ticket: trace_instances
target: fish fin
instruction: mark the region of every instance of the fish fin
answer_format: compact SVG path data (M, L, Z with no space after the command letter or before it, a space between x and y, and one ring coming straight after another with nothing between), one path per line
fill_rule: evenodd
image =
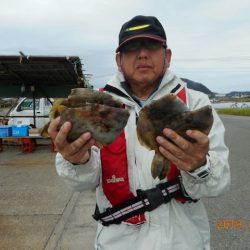
M166 178L167 175L170 167L170 161L164 157L159 153L156 152L152 162L151 169L151 173L153 178L155 179L157 177L161 180L165 178Z
M48 128L50 124L50 122L48 122L48 123L43 126L43 127L39 129L39 132L43 138L49 138L48 129Z

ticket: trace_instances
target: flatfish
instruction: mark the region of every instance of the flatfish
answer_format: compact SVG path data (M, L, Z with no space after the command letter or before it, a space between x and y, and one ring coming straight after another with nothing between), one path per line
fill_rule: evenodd
M156 100L145 106L140 110L137 125L137 135L141 144L149 149L155 151L155 155L152 162L151 169L152 178L164 179L169 171L170 161L163 156L159 151L159 145L156 140L156 136L163 136L163 129L168 128L172 129L187 140L194 143L194 140L186 135L186 131L190 129L198 130L208 135L213 123L212 107L208 105L194 111L190 111L183 101L174 94L168 94L157 100Z
M86 88L76 88L71 90L71 94L65 99L58 99L52 107L49 115L51 119L61 116L60 127L67 121L71 122L72 127L66 139L71 142L77 139L83 132L90 132L93 138L102 145L106 146L112 143L126 126L129 116L129 112L123 108L123 103L109 95L109 94ZM44 128L41 134L46 137L47 133L46 132L47 128Z

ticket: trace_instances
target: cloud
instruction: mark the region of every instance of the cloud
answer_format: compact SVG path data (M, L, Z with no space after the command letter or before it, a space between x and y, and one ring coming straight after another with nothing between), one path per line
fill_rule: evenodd
M178 73L189 75L192 80L200 79L207 71L216 76L216 70L220 72L220 79L228 79L228 72L234 70L239 82L247 82L245 86L250 83L245 79L250 79L250 73L245 74L245 70L249 65L249 60L240 61L238 57L250 56L249 48L250 40L250 18L248 12L250 5L249 0L221 0L199 1L192 0L188 1L182 0L158 0L157 4L151 0L128 0L124 1L110 0L27 0L9 0L1 2L0 15L0 42L1 54L17 54L21 49L25 54L54 55L77 55L82 58L86 72L93 74L93 84L100 84L116 71L116 67L114 59L114 52L118 42L118 34L123 23L137 14L157 16L162 23L166 30L169 45L173 52L173 58L172 69ZM222 92L228 85L219 84L215 86ZM228 58L232 58L227 60L208 60L215 58ZM211 83L216 81L210 77Z

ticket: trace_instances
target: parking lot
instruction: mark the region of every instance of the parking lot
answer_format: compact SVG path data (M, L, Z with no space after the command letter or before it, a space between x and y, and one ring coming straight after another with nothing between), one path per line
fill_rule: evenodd
M56 174L54 165L55 153L51 152L49 144L38 145L36 152L26 154L22 153L19 146L5 146L0 154L0 249L68 249L76 250L80 249L89 250L93 248L93 244L96 224L91 217L95 204L93 191L82 193L73 193ZM249 185L250 173L249 165L250 159L249 149L250 145L250 117L240 117L222 116L226 129L226 142L230 149L230 162L232 178L230 191L220 197L203 199L208 212L211 228L211 249L220 250L228 249L233 250L243 250L250 249L250 189Z

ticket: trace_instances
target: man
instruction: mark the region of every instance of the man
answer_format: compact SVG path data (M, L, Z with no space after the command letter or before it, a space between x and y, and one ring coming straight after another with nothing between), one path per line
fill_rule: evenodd
M190 110L196 109L211 103L205 94L186 88L185 83L175 76L169 69L171 58L171 51L167 46L165 32L161 24L155 17L147 16L136 16L122 26L119 36L119 45L116 51L116 60L119 71L107 84L104 90L118 98L125 104L125 108L131 113L124 131L109 147L99 147L89 133L85 133L78 139L70 144L65 140L71 126L67 121L58 133L57 128L60 119L55 120L50 124L49 132L59 152L56 158L56 166L58 174L63 177L68 184L76 190L80 191L96 187L97 201L97 208L94 218L99 221L96 238L95 249L118 250L159 250L210 249L210 236L208 219L200 198L217 196L226 190L230 181L230 174L228 162L228 150L224 143L224 128L216 112L213 109L214 123L208 136L196 130L187 131L188 136L195 139L196 143L190 143L170 129L163 129L163 136L156 137L161 154L172 162L171 170L164 180L152 179L150 168L154 153L139 144L136 132L136 122L140 109L145 105L171 92L177 95L189 106Z

